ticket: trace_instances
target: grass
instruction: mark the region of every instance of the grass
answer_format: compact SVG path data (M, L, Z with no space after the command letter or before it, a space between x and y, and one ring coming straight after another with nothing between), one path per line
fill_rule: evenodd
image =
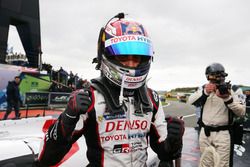
M166 101L177 101L179 100L175 97L168 97L167 96Z

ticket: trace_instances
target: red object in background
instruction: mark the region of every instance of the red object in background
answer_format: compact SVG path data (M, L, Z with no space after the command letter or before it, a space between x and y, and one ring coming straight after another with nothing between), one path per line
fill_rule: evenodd
M51 110L37 109L31 110L33 109L29 110L28 109L28 113L27 117L34 117L43 116L44 112L45 114L45 116L54 115L56 116L61 114L62 111L58 110ZM20 118L26 118L26 110L20 110ZM15 112L13 111L9 114L8 119L14 119L15 117ZM0 111L0 120L2 120L5 114L5 111Z

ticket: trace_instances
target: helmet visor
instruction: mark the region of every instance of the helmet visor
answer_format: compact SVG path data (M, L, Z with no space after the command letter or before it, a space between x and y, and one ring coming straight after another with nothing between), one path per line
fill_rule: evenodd
M122 35L124 36L120 36L109 39L105 41L105 52L109 54L108 55L112 56L127 55L132 55L151 56L149 57L153 56L153 49L152 44L150 39L144 36L136 35Z

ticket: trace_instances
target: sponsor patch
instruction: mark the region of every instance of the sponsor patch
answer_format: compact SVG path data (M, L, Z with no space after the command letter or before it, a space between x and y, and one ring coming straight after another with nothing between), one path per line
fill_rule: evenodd
M98 121L101 122L103 121L103 116L98 116Z
M113 152L114 154L125 153L133 152L139 150L140 150L144 147L143 146L141 142L133 142L135 143L131 143L131 145L127 144L124 144L114 145Z
M111 115L107 114L109 115L103 115L104 119L107 120L121 119L127 118L126 117L126 115L125 114L121 114Z
M145 130L150 126L146 120L119 120L117 121L110 121L106 122L105 128L105 132L118 131L131 130L135 130L139 129L141 130Z
M155 91L152 92L153 94L154 99L157 103L159 101L157 93Z
M113 152L114 154L123 153L129 153L130 151L130 149L129 144L120 144L118 145L114 145Z

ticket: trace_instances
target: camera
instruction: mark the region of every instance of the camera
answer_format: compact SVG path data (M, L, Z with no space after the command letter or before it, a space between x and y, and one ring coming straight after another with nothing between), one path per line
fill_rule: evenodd
M231 87L230 81L228 82L221 83L217 85L217 89L218 89L221 95L229 94L229 89L230 91Z

